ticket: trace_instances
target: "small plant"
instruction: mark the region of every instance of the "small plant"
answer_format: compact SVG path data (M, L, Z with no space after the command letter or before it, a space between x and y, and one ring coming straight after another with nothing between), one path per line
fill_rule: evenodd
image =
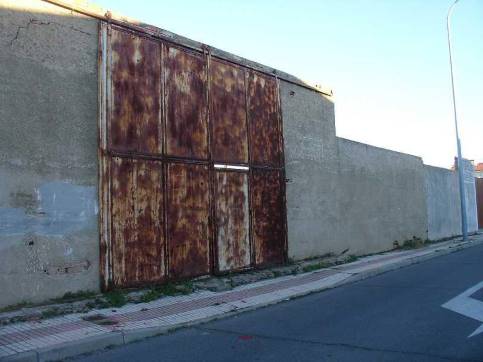
M357 256L353 254L352 254L348 256L346 260L347 264L348 263L354 262L358 260L358 256Z
M0 309L0 313L9 312L17 310L23 308L31 306L33 304L24 301L17 304L11 305L1 308Z
M193 283L191 281L187 281L183 283L179 285L178 285L177 289L181 294L186 295L192 293L194 289Z
M313 271L325 268L330 267L330 264L322 261L314 264L312 264L306 265L302 267L302 270L304 273Z
M111 307L120 307L126 304L127 302L126 295L121 291L115 290L117 291L112 291L105 294L104 296L108 306Z
M141 296L140 301L144 303L159 299L163 296L172 296L182 294L184 295L189 294L193 291L194 287L191 281L185 281L187 282L177 284L167 283L167 284L155 287L152 288Z
M50 308L43 311L42 311L41 315L43 319L51 318L63 314L60 310L61 309L57 308L53 307L55 308Z
M162 295L157 289L150 289L149 291L145 293L141 296L140 301L144 303L151 302L151 301L159 299Z
M91 299L95 297L96 293L92 291L80 291L76 292L69 292L65 293L62 297L58 298L56 298L50 299L53 301L57 303L68 302L79 301L77 300Z
M276 278L281 276L282 274L280 271L276 270L274 271L273 272L273 277L274 277Z
M419 248L424 246L424 241L420 238L413 236L413 238L404 241L402 246L401 249L414 249Z
M180 292L176 287L176 285L171 283L167 283L167 284L157 287L156 290L162 295L169 296L173 296L179 294Z

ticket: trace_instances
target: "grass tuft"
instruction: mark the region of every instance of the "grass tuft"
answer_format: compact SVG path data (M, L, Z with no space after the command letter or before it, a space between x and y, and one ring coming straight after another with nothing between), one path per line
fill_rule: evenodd
M126 304L127 300L126 296L124 292L118 290L114 290L104 294L105 299L108 306L111 307L120 307Z
M330 267L331 266L329 263L321 261L321 262L316 263L303 266L302 269L302 270L304 273L313 271L321 269Z

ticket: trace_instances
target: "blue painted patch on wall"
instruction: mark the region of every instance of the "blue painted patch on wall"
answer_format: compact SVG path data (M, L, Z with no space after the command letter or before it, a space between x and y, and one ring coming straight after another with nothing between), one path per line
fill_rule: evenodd
M38 235L64 235L68 233L90 228L96 226L98 212L97 189L93 186L82 186L60 181L55 181L42 184L35 191L36 199L38 206L32 210L28 210L24 208L12 207L0 207L0 236L5 235L14 235L30 233L34 233Z

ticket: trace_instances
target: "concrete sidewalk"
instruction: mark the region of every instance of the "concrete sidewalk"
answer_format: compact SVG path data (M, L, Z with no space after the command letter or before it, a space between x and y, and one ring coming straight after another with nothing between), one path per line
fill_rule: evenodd
M470 241L463 243L460 238L413 250L391 252L362 258L355 262L302 274L271 279L241 286L225 292L200 291L184 296L166 297L152 302L126 305L122 308L94 310L84 314L75 314L34 322L17 323L0 328L0 359L7 361L39 361L56 360L116 345L126 344L144 338L164 333L173 329L210 320L261 307L365 278L381 273L483 243L483 234L471 236Z

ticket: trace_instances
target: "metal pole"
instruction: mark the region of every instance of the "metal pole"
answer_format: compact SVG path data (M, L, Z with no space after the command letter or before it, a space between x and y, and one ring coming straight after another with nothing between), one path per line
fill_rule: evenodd
M457 113L455 91L454 82L453 65L452 58L451 29L451 25L450 21L452 12L454 7L458 2L460 0L455 0L453 4L449 8L447 16L447 31L450 67L451 79L452 93L454 116L455 130L456 134L457 154L457 163L459 184L460 202L461 209L462 229L463 240L466 241L468 237L467 225L466 202L464 181L462 156L461 147L461 142L459 136L459 132L457 118Z

